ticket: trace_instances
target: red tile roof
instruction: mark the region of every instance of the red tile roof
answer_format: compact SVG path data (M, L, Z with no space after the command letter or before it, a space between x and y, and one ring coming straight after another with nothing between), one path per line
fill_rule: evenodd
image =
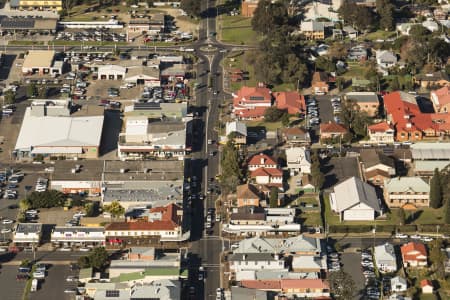
M278 109L287 110L289 114L295 114L305 110L306 107L305 102L304 96L296 92L279 92L275 93L276 104Z
M265 87L251 87L243 86L237 93L234 98L234 101L235 105L240 103L238 102L248 102L252 103L269 102L271 101L271 90ZM258 98L262 98L263 99L258 99Z
M427 251L424 244L416 242L409 242L401 247L401 252L404 259L409 260L416 260L418 255L422 255L426 257L427 255ZM413 254L410 252L415 252L414 251L420 252L416 255L417 254Z
M434 94L437 98L438 102L437 105L441 105L439 106L445 105L450 103L450 88L447 86L445 86L437 90L431 92L431 94Z
M421 279L420 285L422 288L426 286L430 286L433 287L433 285L431 281L427 279L423 279L422 281Z
M250 177L253 178L259 176L280 177L282 177L282 173L283 174L281 170L272 168L259 168L253 171L252 170Z
M347 130L343 125L331 122L327 123L320 124L320 133L346 133L347 131Z
M430 129L437 130L438 126L432 122L431 114L422 113L415 100L410 100L414 97L398 91L387 94L384 97L384 103L387 114L391 116L394 125L398 131L403 131L410 132L418 130L423 131Z
M235 106L235 110L234 114L239 118L244 119L260 119L264 117L265 112L268 107L259 107L249 108L245 107Z
M381 122L379 123L378 123L368 126L369 131L374 132L384 132L390 129L393 129L391 125L390 125L386 122Z
M327 282L321 279L282 279L281 282L281 287L283 290L286 289L298 288L303 289L311 288L312 289L329 289L329 286Z
M273 158L265 154L261 153L255 155L249 160L248 165L255 165L259 166L270 165L274 165L276 166L277 164ZM261 159L263 159L263 163L261 163Z
M270 290L281 290L281 284L279 280L242 280L241 282L241 286L244 287L253 289Z
M182 210L182 208L176 204L172 203L170 204L165 206L157 207L150 209L150 212L154 213L159 212L161 212L162 216L161 220L169 221L173 221L174 222L179 223L181 218L178 214L177 212L181 210Z

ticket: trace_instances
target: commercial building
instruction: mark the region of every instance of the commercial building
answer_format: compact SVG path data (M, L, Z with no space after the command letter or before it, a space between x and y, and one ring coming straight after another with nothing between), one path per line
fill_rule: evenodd
M183 199L184 165L183 161L177 160L147 160L145 161L105 161L105 165L103 175L103 191L102 198L103 204L108 204L116 200L126 209L140 207L140 208L164 206L171 203L182 203Z
M35 33L39 32L44 33L55 33L57 29L57 24L58 20L50 18L49 19L45 18L33 19L28 18L24 18L0 17L0 32L4 33L7 32L14 33L12 34L33 32Z
M14 245L32 245L36 246L40 243L42 235L42 223L18 223L14 231L13 240Z
M430 195L430 188L429 184L419 177L397 177L391 179L385 180L384 187L384 196L387 206L396 208L415 209L422 207L429 207Z
M51 237L51 242L59 246L64 245L103 245L105 242L105 227L89 227L73 226L71 227L57 226L52 230Z
M379 104L378 95L374 92L350 92L344 95L344 97L346 101L351 101L355 103L358 107L360 111L366 112L370 117L374 117L378 114Z
M87 158L98 158L103 127L104 116L75 117L69 116L53 116L45 115L45 108L41 109L40 113L36 114L36 107L27 107L15 148L15 152L18 158L38 155L49 156L57 156Z
M126 72L127 68L117 65L102 65L97 67L97 78L100 80L123 80L125 77Z
M66 194L83 194L93 196L97 196L101 194L102 190L102 178L104 161L95 160L88 160L80 161L66 160L56 162L53 166L53 170L50 183L51 189L57 190Z
M182 159L191 149L187 144L187 134L191 132L191 123L182 121L158 121L150 122L148 118L144 116L140 117L127 117L125 132L119 135L118 152L119 158L123 160L131 160L140 159L148 157L160 157L167 158L174 157Z
M62 0L11 0L10 3L10 7L14 9L27 10L49 10L58 11L62 10Z
M29 50L27 55L25 56L24 61L22 65L22 73L25 75L37 74L42 75L49 75L53 74L62 75L63 71L64 62L62 60L58 61L55 58L56 52L52 50Z

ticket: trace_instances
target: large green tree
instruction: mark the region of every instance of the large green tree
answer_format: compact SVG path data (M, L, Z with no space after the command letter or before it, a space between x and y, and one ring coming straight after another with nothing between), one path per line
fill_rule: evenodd
M96 248L95 248L85 256L81 256L78 260L78 265L79 263L80 267L85 268L91 267L95 269L100 271L102 270L107 266L109 255L105 248L103 247L98 247Z
M237 186L240 182L242 178L241 161L238 150L230 139L225 145L222 150L221 163L221 178L220 182L225 194L230 191L235 191Z
M356 288L355 283L352 278L351 275L342 270L334 272L331 272L329 276L330 289L333 295L335 300L346 300L351 299L355 296Z
M391 31L393 30L395 26L394 21L394 11L395 7L391 2L391 0L377 0L376 2L376 6L377 12L379 16L379 26L381 30Z
M441 180L439 171L437 168L434 170L434 174L431 180L430 185L430 206L435 209L439 208L442 204L442 195Z
M372 120L365 111L360 110L359 107L353 99L349 99L341 104L341 119L346 127L348 128L352 134L354 139L358 140L365 137L367 134L367 126L371 124Z
M320 161L318 156L317 151L314 151L311 156L311 174L312 182L316 190L320 190L322 187L325 181L325 177L321 170L320 165Z
M284 26L288 24L288 13L287 6L281 1L274 2L269 0L261 0L258 4L257 8L255 9L251 23L254 30L265 35L270 33L274 31L277 27Z
M110 213L112 217L116 218L117 217L122 216L125 212L125 211L124 207L120 205L119 201L114 200L114 201L111 202L111 204L103 206L103 210Z
M189 15L198 17L201 13L201 1L195 0L181 0L180 3L181 8Z
M358 5L354 2L349 0L345 0L341 6L338 11L340 15L344 19L344 23L352 25L361 31L371 30L374 26L375 22L375 17L372 11L367 7L362 6Z
M278 188L276 187L272 187L270 191L270 206L271 208L275 208L278 207Z
M29 209L48 208L55 207L59 207L63 205L65 199L64 195L60 192L55 190L49 190L42 192L31 192L23 201L26 203L20 204L24 207L27 205Z

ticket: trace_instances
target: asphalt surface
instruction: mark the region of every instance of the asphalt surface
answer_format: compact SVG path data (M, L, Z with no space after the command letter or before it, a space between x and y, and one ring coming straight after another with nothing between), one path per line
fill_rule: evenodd
M0 298L3 300L14 300L21 299L24 291L26 281L22 280L23 281L16 281L16 275L18 274L17 270L17 266L10 266L2 265L0 273L0 284L1 294Z
M69 299L74 299L76 294L67 294L63 291L68 288L76 288L76 282L66 282L67 276L72 275L78 276L77 272L73 271L70 271L69 265L53 265L48 268L47 275L44 280L41 280L37 291L30 294L30 300L37 300L60 299L64 300Z

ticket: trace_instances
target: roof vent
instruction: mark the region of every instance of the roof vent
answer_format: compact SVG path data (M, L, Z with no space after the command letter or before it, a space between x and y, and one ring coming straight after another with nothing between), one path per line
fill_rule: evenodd
M127 172L128 170L124 168L121 168L120 170L120 174L121 172L122 174Z

